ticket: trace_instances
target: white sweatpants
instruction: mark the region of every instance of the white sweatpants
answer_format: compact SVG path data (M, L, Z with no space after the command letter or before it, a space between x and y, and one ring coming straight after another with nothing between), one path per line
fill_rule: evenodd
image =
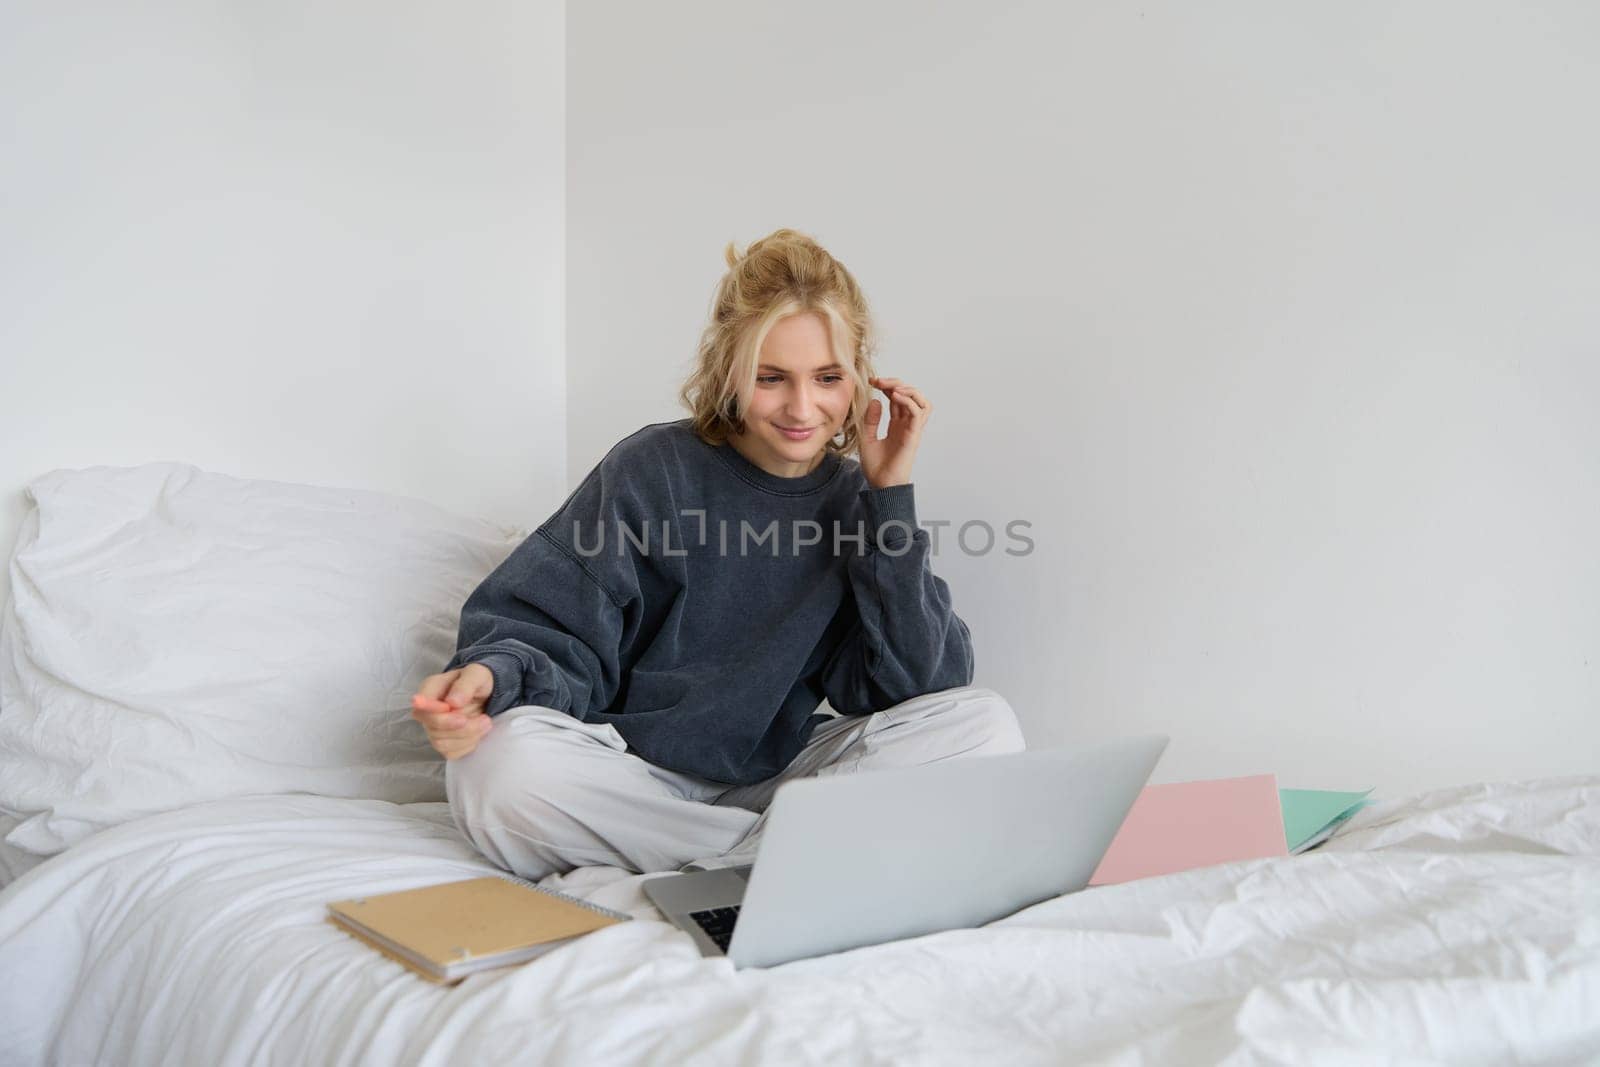
M447 796L456 825L491 862L533 881L580 866L611 865L640 873L752 863L770 802L779 784L794 778L924 764L954 757L1021 751L1026 746L1010 704L991 688L965 686L929 693L865 716L842 716L819 723L806 746L783 772L753 785L732 786L660 767L627 750L624 739L611 724L586 724L561 711L533 704L506 709L471 753L446 763Z

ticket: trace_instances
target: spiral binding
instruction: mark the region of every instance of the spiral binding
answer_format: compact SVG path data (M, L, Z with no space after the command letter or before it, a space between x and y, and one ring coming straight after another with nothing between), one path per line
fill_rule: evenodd
M605 907L557 890L544 887L508 872L491 872L493 876L563 900L567 902L603 915L620 920L629 920L633 918L630 914Z

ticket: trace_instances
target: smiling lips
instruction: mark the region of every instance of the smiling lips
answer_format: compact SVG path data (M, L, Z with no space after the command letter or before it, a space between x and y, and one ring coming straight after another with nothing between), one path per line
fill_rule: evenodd
M792 440L803 440L807 438L814 432L815 428L808 428L797 430L781 426L776 427L787 437Z

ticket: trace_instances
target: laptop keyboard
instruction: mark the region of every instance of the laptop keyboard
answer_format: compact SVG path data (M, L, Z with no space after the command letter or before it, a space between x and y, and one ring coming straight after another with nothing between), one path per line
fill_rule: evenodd
M690 912L689 916L723 952L727 952L740 909L739 905Z

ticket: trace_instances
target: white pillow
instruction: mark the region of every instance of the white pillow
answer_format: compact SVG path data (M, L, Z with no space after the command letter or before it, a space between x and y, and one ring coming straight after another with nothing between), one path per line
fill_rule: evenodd
M529 532L460 516L423 501L376 492L237 478L164 461L136 466L53 470L28 484L31 501L11 564L12 591L0 635L0 811L22 819L4 838L11 847L51 856L101 829L153 812L244 794L304 793L403 802L444 801L443 762L411 715L410 697L424 677L441 669L454 652L460 608L475 587Z

